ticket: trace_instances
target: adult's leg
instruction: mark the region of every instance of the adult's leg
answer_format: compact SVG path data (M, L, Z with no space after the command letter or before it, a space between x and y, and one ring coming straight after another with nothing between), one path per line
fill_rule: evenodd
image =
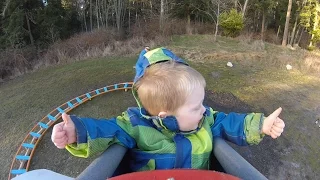
M127 148L117 144L115 144L111 146L103 153L88 166L76 179L79 180L89 180L87 179L94 180L105 180L108 178L112 177L115 171L119 165L127 151Z

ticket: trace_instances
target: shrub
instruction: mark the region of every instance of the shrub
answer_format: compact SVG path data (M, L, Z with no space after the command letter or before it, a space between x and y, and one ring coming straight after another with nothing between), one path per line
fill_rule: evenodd
M235 37L238 35L243 28L244 26L243 18L240 12L239 14L235 9L231 9L229 12L225 12L221 14L219 18L220 22L220 26L223 28L223 32L226 36Z

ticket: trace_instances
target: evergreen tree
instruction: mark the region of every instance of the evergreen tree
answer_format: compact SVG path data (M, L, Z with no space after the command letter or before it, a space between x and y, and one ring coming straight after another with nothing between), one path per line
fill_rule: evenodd
M300 24L306 28L308 32L311 36L309 47L310 50L314 49L314 44L315 44L320 41L320 25L319 27L320 19L320 6L319 1L315 0L307 0L301 11L300 16Z
M1 39L2 45L14 47L22 47L28 44L34 45L34 30L37 24L35 20L37 16L38 11L43 7L43 3L38 0L7 0L3 12L3 35Z

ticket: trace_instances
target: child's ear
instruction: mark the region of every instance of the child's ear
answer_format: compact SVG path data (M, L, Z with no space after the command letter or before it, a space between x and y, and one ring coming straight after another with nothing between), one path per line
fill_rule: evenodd
M164 118L169 114L167 112L161 111L160 113L159 111L158 117L163 118Z

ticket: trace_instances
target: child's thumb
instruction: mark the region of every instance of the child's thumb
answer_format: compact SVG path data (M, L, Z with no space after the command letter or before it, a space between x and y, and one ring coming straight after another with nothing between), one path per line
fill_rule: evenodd
M280 106L278 109L273 112L273 113L269 115L270 119L277 119L277 118L280 114L282 112L282 108Z
M63 113L62 115L63 123L64 121L65 125L68 125L70 121L71 120L69 115L65 113Z

